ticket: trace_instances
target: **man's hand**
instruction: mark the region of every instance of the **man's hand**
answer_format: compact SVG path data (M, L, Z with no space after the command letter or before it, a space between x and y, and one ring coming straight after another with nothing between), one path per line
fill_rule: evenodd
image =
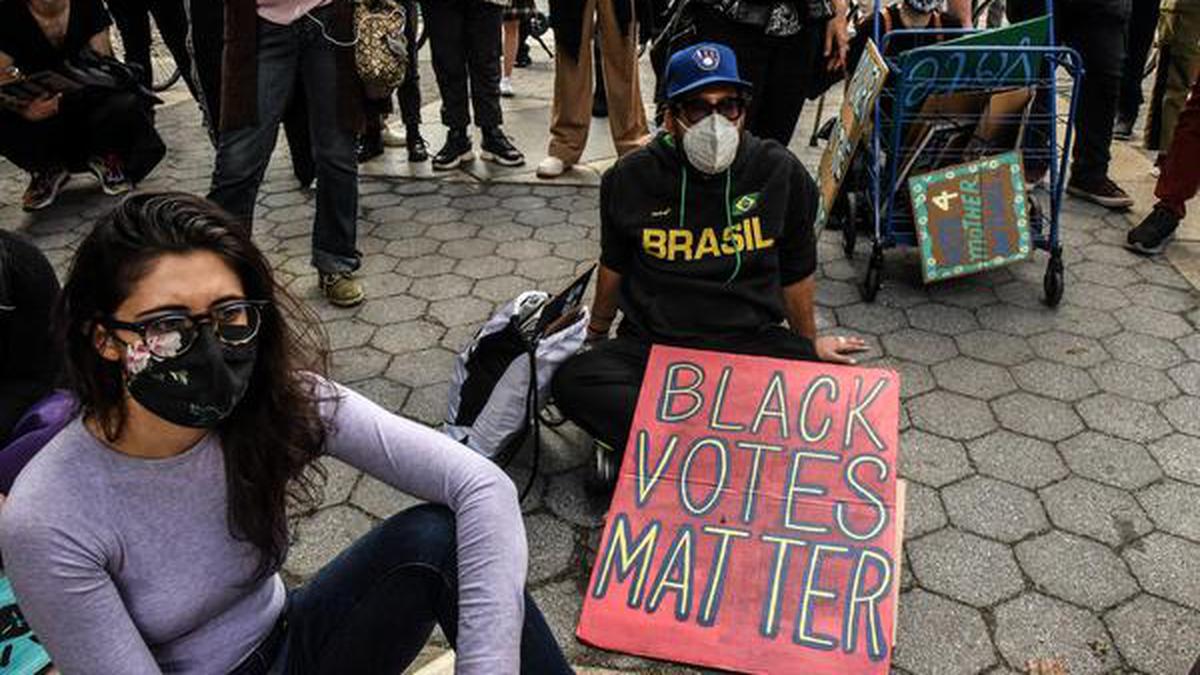
M61 95L56 95L52 97L46 97L37 99L29 103L21 112L21 116L28 121L33 122L39 122L50 118L58 114Z
M840 364L855 365L857 361L850 355L865 351L869 348L863 339L851 336L823 336L816 339L814 343L816 354L821 361Z
M834 2L834 15L828 21L826 27L824 50L827 70L831 72L845 69L849 45L849 37L846 12L842 2Z

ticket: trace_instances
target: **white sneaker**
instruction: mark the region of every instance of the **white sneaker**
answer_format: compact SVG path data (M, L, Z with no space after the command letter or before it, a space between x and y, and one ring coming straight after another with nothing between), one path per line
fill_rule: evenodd
M406 135L395 131L390 127L385 125L381 134L383 145L386 147L394 148L407 146L407 140Z
M553 156L546 156L538 165L536 171L536 175L540 178L546 179L559 177L570 167L562 160Z
M510 78L504 77L500 79L499 89L501 97L514 97L515 95L514 89Z

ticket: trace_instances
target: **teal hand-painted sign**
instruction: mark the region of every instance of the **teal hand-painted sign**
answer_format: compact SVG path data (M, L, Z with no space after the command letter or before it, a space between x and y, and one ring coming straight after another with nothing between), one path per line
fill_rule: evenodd
M19 610L9 581L6 577L0 576L0 673L7 675L35 675L50 665L51 661L47 653L39 643Z
M923 277L926 283L971 274L1016 262L1029 256L1032 246L1020 151L1013 151L911 177L908 182L917 236L921 251Z

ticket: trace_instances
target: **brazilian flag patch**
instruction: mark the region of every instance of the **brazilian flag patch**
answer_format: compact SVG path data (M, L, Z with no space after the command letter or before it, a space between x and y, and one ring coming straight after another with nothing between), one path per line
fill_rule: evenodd
M744 215L751 211L757 206L759 198L759 193L755 192L744 195L740 197L734 202L732 210L732 216L737 217Z

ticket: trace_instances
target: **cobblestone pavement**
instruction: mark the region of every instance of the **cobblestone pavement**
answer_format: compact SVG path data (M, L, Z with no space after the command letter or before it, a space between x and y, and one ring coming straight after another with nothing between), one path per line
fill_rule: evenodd
M1062 307L1050 311L1038 303L1044 259L927 289L921 285L913 257L889 252L885 285L875 304L862 304L854 284L863 260L846 261L831 234L820 243L820 325L860 334L873 346L871 365L895 368L903 377L901 474L910 482L896 668L911 673L1010 672L1034 657L1064 656L1074 674L1110 672L1183 673L1200 651L1200 297L1169 265L1132 256L1119 247L1125 221L1071 202L1064 220L1068 285ZM263 189L255 237L292 291L313 301L334 346L335 375L393 410L434 425L442 415L452 356L496 305L529 288L558 289L598 253L597 194L593 188L364 179L360 238L370 299L361 309L337 310L318 302L308 259L312 199L296 187L283 160L275 161ZM547 432L543 471L525 508L531 555L529 583L574 662L651 672L683 670L587 649L571 637L605 505L589 499L580 487L587 457L583 435L569 427ZM376 522L414 502L370 478L333 462L323 507L296 519L295 540L287 566L289 581L300 582ZM89 222L111 204L87 178L77 178L55 209L27 217L16 207L25 178L8 165L0 167L0 224L33 236L61 273ZM163 109L159 118L172 152L144 187L205 191L212 157L190 104Z

